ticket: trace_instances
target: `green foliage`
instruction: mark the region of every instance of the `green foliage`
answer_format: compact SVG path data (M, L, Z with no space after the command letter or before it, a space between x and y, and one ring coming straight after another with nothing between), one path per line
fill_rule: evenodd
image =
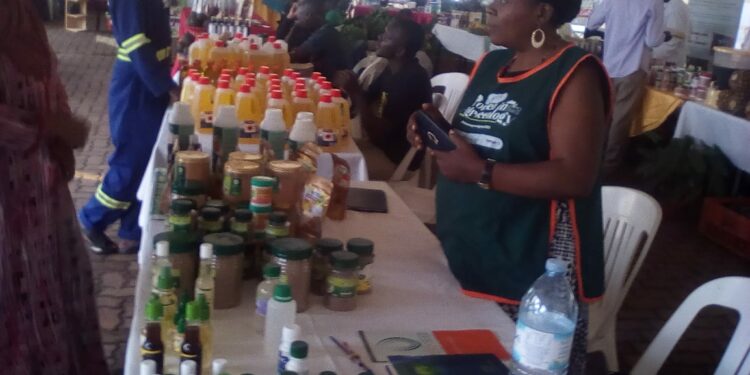
M643 161L637 170L637 174L643 179L647 190L658 198L668 202L680 205L693 203L705 196L725 196L728 192L727 180L730 172L731 164L717 146L709 147L690 137L672 139L666 147L640 151Z

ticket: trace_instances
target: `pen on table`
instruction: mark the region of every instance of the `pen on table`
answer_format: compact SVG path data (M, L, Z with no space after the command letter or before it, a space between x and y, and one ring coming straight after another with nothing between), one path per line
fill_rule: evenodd
M354 363L359 366L363 370L371 374L375 374L370 368L365 365L361 358L357 353L352 350L346 342L341 342L334 337L333 336L329 336L332 342L345 354L346 354L350 361Z

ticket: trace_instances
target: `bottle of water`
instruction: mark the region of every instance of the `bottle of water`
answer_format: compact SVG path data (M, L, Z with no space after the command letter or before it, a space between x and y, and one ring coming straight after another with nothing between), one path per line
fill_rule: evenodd
M523 298L520 307L512 353L513 362L512 367L512 375L559 375L567 373L578 314L578 306L573 292L565 276L568 263L557 259L548 259L545 266L546 272L536 280Z

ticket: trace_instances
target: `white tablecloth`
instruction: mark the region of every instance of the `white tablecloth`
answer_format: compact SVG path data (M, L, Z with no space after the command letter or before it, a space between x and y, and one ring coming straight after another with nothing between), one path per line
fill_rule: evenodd
M701 104L688 101L683 105L674 134L674 138L689 136L701 141L710 146L717 145L736 167L750 174L750 121L728 114Z
M449 51L470 60L476 61L486 52L496 49L503 48L491 44L488 37L474 34L464 30L440 24L436 24L433 28L432 32L445 48Z
M371 214L348 211L346 220L339 222L327 221L324 225L324 236L346 240L352 237L364 237L372 239L376 245L376 260L374 266L374 293L359 298L357 311L338 313L325 309L318 298L314 298L313 306L305 313L298 315L298 323L302 326L304 337L311 345L311 374L330 369L345 375L358 373L357 368L327 339L330 334L349 343L379 375L386 374L383 364L371 364L358 334L357 330L416 332L443 329L490 329L498 333L501 343L509 349L513 341L514 323L492 302L470 298L460 293L458 284L451 275L437 240L385 182L354 182L353 185L384 190L387 194L389 214ZM242 306L235 309L216 311L213 317L214 335L214 357L228 358L230 373L253 372L260 375L272 374L276 358L266 358L262 351L262 339L252 332L252 301L255 284L248 281L245 286ZM138 194L143 203L140 217L143 233L139 257L140 269L137 282L134 311L128 343L125 368L125 375L138 375L140 358L139 347L144 307L150 292L150 259L152 252L152 237L163 230L164 222L150 217L152 202L153 180L147 172ZM149 172L166 165L165 155L155 150L149 163ZM166 128L162 127L162 137Z

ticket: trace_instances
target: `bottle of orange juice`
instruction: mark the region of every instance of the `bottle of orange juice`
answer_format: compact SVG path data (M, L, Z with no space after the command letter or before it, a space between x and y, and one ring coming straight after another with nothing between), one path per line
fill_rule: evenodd
M200 74L196 71L191 71L188 75L183 81L183 85L180 97L180 102L191 103L192 101L192 97L194 93L196 87L200 78Z
M252 88L250 84L243 84L236 96L235 103L237 113L237 117L240 122L239 142L243 144L255 144L259 143L260 135L259 130L259 126L263 113L257 98L252 92ZM253 78L252 85L255 83Z
M338 149L338 134L337 130L338 118L338 110L337 105L333 102L330 94L321 96L316 113L316 124L318 128L317 141L318 145L324 148L324 150L331 152L336 152Z
M237 74L232 82L231 86L234 91L235 89L235 92L239 91L240 87L246 82L246 76L249 70L245 67L240 67Z
M321 87L323 82L327 81L326 77L321 75L320 75L312 85L312 88L308 90L311 97L316 103L320 101L321 95Z
M203 134L212 134L213 120L213 101L215 90L208 77L202 76L199 80L199 84L195 89L193 96L193 100L191 108L195 123L196 132Z
M284 122L286 125L288 131L293 124L294 120L294 116L292 112L292 108L290 103L283 98L283 94L281 90L275 90L271 92L271 96L269 100L268 99L267 109L274 108L280 109L282 112Z
M267 104L266 93L262 91L257 82L255 78L248 75L246 81L249 86L250 84L251 92L252 96L256 98L256 102L257 102L260 108L261 118L265 111Z
M309 112L315 114L316 110L316 106L314 102L308 97L306 90L302 89L296 92L292 101L292 112L295 119L297 114L301 112Z
M320 83L319 96L320 98L324 95L329 94L333 96L331 92L332 88L332 83L329 81L323 81Z
M275 67L274 71L278 74L282 74L284 70L288 67L290 63L290 59L289 55L286 50L279 41L273 43L273 55L272 55Z
M269 80L270 79L269 75L271 74L270 67L266 65L261 65L258 72L256 75L256 82L259 88L261 88L263 93L267 92Z
M342 97L341 90L337 89L331 89L332 101L336 104L339 111L338 119L339 135L339 140L342 145L350 140L350 105L348 100Z
M219 40L214 43L214 46L211 50L208 57L208 69L211 75L208 76L212 78L217 77L221 74L223 69L229 68L229 52L224 41Z
M322 75L320 72L313 72L310 77L310 78L306 80L306 81L308 92L310 92L314 86L314 85L317 81Z
M213 104L214 108L213 112L217 114L217 110L220 106L229 105L234 105L235 99L235 92L230 88L231 82L228 80L219 80L217 90L216 88Z

